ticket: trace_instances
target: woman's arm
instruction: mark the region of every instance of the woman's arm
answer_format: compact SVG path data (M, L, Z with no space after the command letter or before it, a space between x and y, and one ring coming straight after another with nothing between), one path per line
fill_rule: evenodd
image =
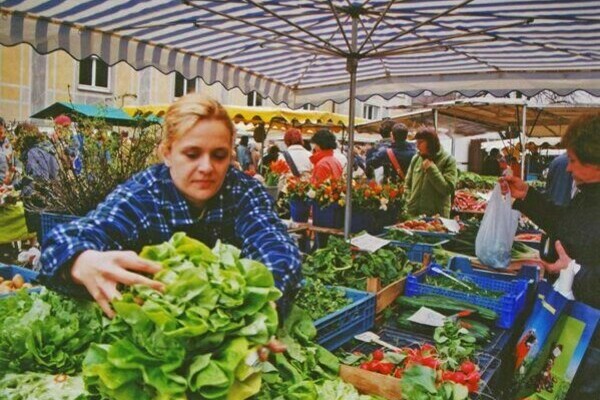
M276 285L284 294L280 302L280 308L283 312L293 299L301 281L301 260L298 248L287 232L287 229L275 213L273 201L259 183L253 183L251 188L239 199L236 218L236 234L242 242L242 256L261 261L272 271Z
M108 315L113 315L108 302L114 297L119 295L116 288L118 282L128 285L136 283L146 284L159 289L161 285L129 270L154 274L160 268L140 258L132 252L119 250L137 248L140 244L140 235L148 226L148 215L152 210L139 197L128 188L118 188L94 211L77 221L56 227L44 241L41 260L42 268L40 277L46 286L61 292L76 296L84 296L88 294L97 301Z
M456 162L453 157L450 156L446 162L439 167L433 162L425 172L426 178L430 180L435 190L442 195L451 195L454 191L456 184L458 174L457 171Z

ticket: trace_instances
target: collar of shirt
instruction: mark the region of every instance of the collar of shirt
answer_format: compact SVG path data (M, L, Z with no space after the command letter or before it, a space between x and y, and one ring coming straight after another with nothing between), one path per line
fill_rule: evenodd
M316 165L319 161L326 157L331 156L335 155L334 154L333 150L320 150L311 155L310 160L312 163Z

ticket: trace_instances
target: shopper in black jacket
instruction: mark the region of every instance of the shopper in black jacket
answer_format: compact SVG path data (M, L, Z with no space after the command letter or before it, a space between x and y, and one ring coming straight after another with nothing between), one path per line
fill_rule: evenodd
M569 158L567 170L571 173L580 191L566 207L556 206L520 179L514 176L502 178L510 188L512 197L517 198L513 207L526 215L556 240L557 262L545 264L547 273L557 273L564 269L572 269L575 274L573 292L576 300L600 309L600 114L593 114L582 117L570 125L561 142L566 149ZM597 328L589 348L570 388L567 399L600 399L600 380L598 376L600 369L600 329Z

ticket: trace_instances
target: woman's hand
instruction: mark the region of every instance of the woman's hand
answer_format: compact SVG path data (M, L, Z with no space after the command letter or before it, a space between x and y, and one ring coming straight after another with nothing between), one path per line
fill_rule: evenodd
M557 261L553 263L549 263L545 262L543 264L546 271L550 273L558 273L563 269L567 268L569 264L572 260L566 252L560 241L557 240L555 243L555 247L557 252L558 257Z
M109 251L103 252L92 250L87 250L80 254L76 259L71 269L71 276L74 282L85 286L89 293L100 306L107 316L111 318L115 315L110 305L110 301L121 296L117 288L118 283L127 285L142 284L157 290L163 290L164 286L161 282L156 281L132 271L150 274L155 274L161 269L160 265L140 257L134 251Z
M512 197L516 199L525 199L529 187L524 181L517 177L510 175L499 178L499 181L501 186L502 194L507 194L509 188Z

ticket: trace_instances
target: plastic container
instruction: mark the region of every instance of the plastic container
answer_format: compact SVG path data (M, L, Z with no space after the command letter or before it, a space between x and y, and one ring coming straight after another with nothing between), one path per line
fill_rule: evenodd
M48 233L55 227L59 225L77 220L82 217L72 215L62 214L48 213L44 212L40 214L41 224L41 237L43 241Z
M19 274L23 277L25 282L34 283L38 277L38 273L32 270L12 265L0 264L0 277L4 278L4 280L11 280L15 275ZM13 294L13 292L10 293L0 294L0 299L4 297L9 296ZM29 288L29 291L38 291L41 289L39 287Z
M507 273L490 271L478 269L474 269L469 259L465 257L455 256L450 259L448 266L449 269L468 274L473 274L478 276L509 281L513 281L516 279L538 282L540 278L540 267L536 265L523 265L516 275Z
M481 276L477 274L463 274L472 282L484 289L504 292L504 296L497 298L491 298L468 293L461 291L430 285L425 282L425 277L438 275L430 269L434 264L432 264L425 270L419 273L408 276L404 294L406 296L429 295L433 294L447 297L463 301L495 311L499 315L495 326L507 329L513 326L519 314L525 308L527 297L528 281L524 279L506 280ZM457 273L457 278L460 278L461 273Z
M345 307L315 321L314 324L317 330L317 343L329 350L334 350L341 346L358 334L368 330L374 325L376 300L375 294L356 290L348 288L343 288L346 292L346 297L351 299L353 302Z

